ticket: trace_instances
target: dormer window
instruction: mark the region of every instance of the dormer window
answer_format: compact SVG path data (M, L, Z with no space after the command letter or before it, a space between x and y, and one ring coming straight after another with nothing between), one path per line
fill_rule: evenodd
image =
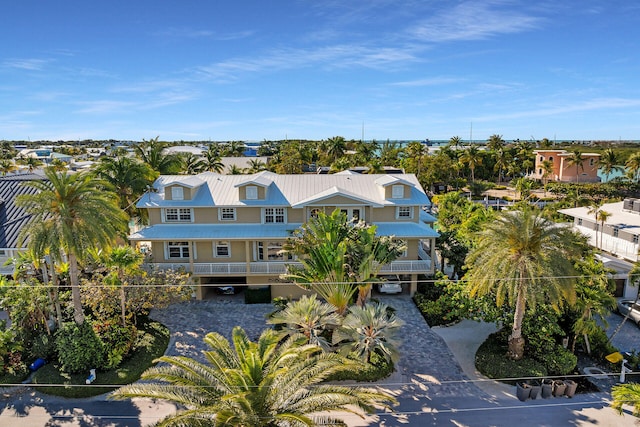
M175 186L171 187L171 196L172 200L184 200L184 191L183 187L179 186Z
M392 188L392 198L395 199L399 199L404 198L404 185L393 185Z
M257 200L258 198L258 190L257 186L246 186L246 199L249 200Z

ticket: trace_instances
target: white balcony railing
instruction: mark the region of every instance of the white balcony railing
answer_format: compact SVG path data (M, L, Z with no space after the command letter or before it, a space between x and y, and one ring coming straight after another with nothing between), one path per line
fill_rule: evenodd
M236 262L232 263L193 263L193 274L199 276L218 276L241 275L253 274L268 275L279 275L285 273L287 264L291 264L301 266L301 263L287 262L251 262L248 264L244 262ZM431 259L425 259L423 260L395 261L382 267L381 273L427 273L431 271ZM151 263L147 265L153 269L165 270L170 269L176 270L183 269L190 271L190 263Z

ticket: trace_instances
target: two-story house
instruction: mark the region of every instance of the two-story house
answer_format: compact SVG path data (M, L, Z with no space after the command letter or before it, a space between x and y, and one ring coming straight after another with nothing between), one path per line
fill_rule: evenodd
M223 175L207 172L192 176L160 176L153 185L154 191L143 196L136 205L148 211L149 226L129 236L131 242L147 242L151 249L149 259L154 268L184 268L191 273L198 284L197 297L202 300L213 287L227 286L270 287L272 296L299 296L303 291L291 283L283 283L279 276L286 271L286 264L296 262L282 253L282 246L291 233L319 212L329 213L338 208L351 219L358 219L377 226L377 234L392 236L405 242L407 249L400 259L382 267L382 272L397 274L406 282L405 291L412 294L416 291L418 274L432 274L436 232L431 228L434 218L423 210L430 205L430 200L413 174L367 174L341 173L330 175L282 175L266 172L249 175Z
M635 298L638 292L638 287L627 281L628 273L636 262L640 260L639 254L640 248L640 200L632 199L626 199L621 202L604 204L598 209L610 214L603 225L601 221L596 221L595 214L590 207L581 207L558 210L559 212L573 218L573 227L580 232L588 237L590 245L604 252L601 256L604 264L618 271L615 278L617 285L616 296L623 296L627 298Z
M599 182L600 180L597 174L599 165L600 154L594 153L581 153L582 165L574 165L570 160L572 153L562 150L541 149L534 151L535 159L535 166L530 175L531 178L546 181L569 182ZM543 166L544 161L548 161L551 166L551 171L547 172Z

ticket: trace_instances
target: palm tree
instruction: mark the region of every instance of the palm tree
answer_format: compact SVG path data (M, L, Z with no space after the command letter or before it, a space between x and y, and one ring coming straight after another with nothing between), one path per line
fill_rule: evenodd
M462 144L462 139L458 136L454 136L449 139L449 145L454 147L457 150L459 146L463 145Z
M415 164L415 174L419 177L421 173L421 167L423 163L423 157L428 154L428 147L420 142L411 142L406 146L405 151L407 158L406 160L410 160L412 164Z
M608 324L607 319L611 311L616 305L616 300L611 293L611 276L612 270L605 268L603 263L591 257L578 261L576 265L579 275L576 285L576 302L570 310L578 316L573 325L574 336L571 350L575 352L575 345L579 334L584 336L588 354L590 354L590 348L588 336L602 329L602 324L606 328Z
M112 244L115 237L126 230L126 214L118 207L118 197L111 191L107 191L109 183L96 179L88 173L68 174L59 174L51 169L44 169L46 180L27 181L25 185L34 189L38 193L21 195L16 198L16 203L32 216L32 220L21 230L19 239L21 244L28 243L29 249L42 256L48 252L54 260L60 261L66 258L70 267L69 275L76 323L82 324L84 320L79 288L78 259L82 259L88 248L97 246L106 247Z
M207 166L203 160L201 156L196 155L192 153L183 153L180 157L182 164L181 168L184 173L188 175L194 175L199 173L205 171Z
M508 168L508 166L511 160L509 153L505 149L501 148L502 149L497 150L495 155L496 161L494 166L494 170L498 172L498 182L501 183L503 179L503 171Z
M348 360L334 353L323 353L319 347L306 343L306 338L300 335L291 337L281 343L281 336L274 330L264 330L257 342L251 342L242 328L234 327L232 334L233 346L219 333L208 333L204 340L210 349L204 352L207 364L185 357L167 355L156 360L162 364L149 369L142 375L142 379L149 382L126 385L113 393L110 398L121 399L140 397L167 400L185 408L161 420L161 425L226 426L247 426L258 427L293 426L344 425L342 421L333 417L316 415L321 412L344 411L362 416L378 407L387 408L396 402L390 395L357 387L322 384L331 375L348 372L360 368L361 363Z
M487 146L490 150L497 151L503 149L505 145L505 141L503 140L502 135L494 134L489 137L487 142Z
M388 237L375 235L376 228L361 222L355 224L347 220L347 215L337 209L329 215L321 212L305 224L288 239L283 247L283 251L297 256L302 266L288 265L287 272L282 277L293 282L304 289L313 290L328 301L335 289L341 289L339 299L343 302L347 289L358 290L358 304L364 305L377 275L383 266L395 260L404 250L403 244Z
M495 292L496 303L499 307L507 300L515 310L511 334L509 338L509 357L518 360L523 357L525 340L522 334L522 324L527 306L534 311L536 303L548 302L558 307L563 301L574 302L575 293L572 281L568 278L574 273L573 258L578 256L583 246L581 238L570 230L556 226L541 216L541 211L534 211L531 207L518 211L505 212L495 221L485 225L466 260L470 270L468 274L468 288L472 297L477 295L481 296Z
M255 173L266 170L266 164L262 161L258 159L250 159L249 162L249 167L248 172L251 173Z
M309 343L320 347L327 352L331 347L323 334L330 328L337 327L340 323L341 317L336 313L336 309L331 305L318 300L315 295L308 296L304 294L299 300L289 302L285 309L271 316L266 323L277 325L284 325L285 332L289 335L302 333L307 338Z
M135 212L135 203L139 197L143 195L150 187L157 175L150 166L136 159L122 155L114 158L108 157L101 159L94 172L98 178L108 182L113 188L118 195L121 209L125 210L132 217Z
M467 148L461 155L460 160L463 164L467 164L471 172L471 178L472 182L475 182L475 176L474 172L476 167L482 164L482 155L478 147L474 145Z
M218 145L214 143L212 143L204 154L204 158L201 160L204 164L204 170L206 171L220 173L224 170L224 165L221 160L220 149Z
M640 418L640 384L636 383L627 383L625 384L618 384L613 386L611 391L612 397L612 401L611 406L621 414L623 414L623 406L628 405L633 406L633 415Z
M597 214L597 219L600 223L600 244L601 248L599 249L602 249L603 243L604 223L605 224L607 220L611 217L612 213L602 210L600 210Z
M589 208L588 213L590 215L594 215L595 217L595 223L598 224L599 218L599 213L602 206L604 202L603 200L594 200L592 204ZM596 227L595 234L595 247L599 249L598 242L598 230Z
M605 179L608 183L610 174L614 172L621 172L623 169L623 167L617 164L618 160L615 151L611 148L607 148L602 154L598 162L600 168L605 175Z
M105 277L105 282L113 284L119 287L120 293L122 326L126 328L126 293L125 288L128 283L127 277L138 270L144 258L143 254L137 251L132 246L119 246L112 249L106 257L105 262L106 266L114 269L113 273Z
M35 157L29 156L22 156L17 159L17 163L21 165L26 166L29 173L31 173L36 169L44 165L42 161Z
M629 173L637 184L639 180L640 174L640 152L636 152L631 154L625 163L625 165Z
M547 185L548 183L549 177L553 172L553 162L549 160L545 160L541 163L543 186L544 186L545 196L546 196Z
M338 136L327 139L327 149L326 153L331 162L333 162L340 158L344 156L346 149L346 142L344 137Z
M149 140L144 140L140 143L133 146L135 152L138 157L155 171L162 175L167 174L171 174L179 172L181 162L179 156L172 154L168 154L164 151L168 145L167 143L159 141L158 135L157 137Z
M8 159L1 159L0 162L0 174L2 174L2 176L6 176L9 173L15 172L18 168L17 166L12 160Z
M234 164L228 168L228 175L240 175L244 174L244 170L236 165Z
M388 311L388 306L382 303L376 304L369 303L361 307L356 305L350 308L340 327L333 333L333 344L341 344L342 351L347 354L354 352L368 364L371 360L372 353L377 352L386 359L396 362L399 356L398 352L400 327L405 323Z
M579 150L573 150L567 158L567 166L576 166L576 182L579 182L579 169L584 170L584 158Z

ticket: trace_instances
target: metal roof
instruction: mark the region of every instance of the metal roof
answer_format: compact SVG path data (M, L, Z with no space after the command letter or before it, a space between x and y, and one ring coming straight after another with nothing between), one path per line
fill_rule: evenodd
M133 241L160 241L173 240L177 241L194 240L214 240L218 239L233 240L268 239L283 239L288 237L303 224L257 224L157 224L144 228L128 237ZM413 222L401 223L376 223L376 234L382 236L392 236L400 238L437 238L439 234L426 224Z
M23 208L16 206L15 201L16 196L24 194L36 194L37 191L31 187L22 185L26 182L34 180L44 180L42 176L34 174L20 174L18 175L10 175L0 178L0 248L11 249L18 248L18 237L22 227L30 221L31 216L27 214Z
M611 227L615 227L621 230L634 234L640 233L640 214L623 210L623 202L617 202L615 203L603 204L600 209L611 214L608 218L605 225ZM596 221L594 213L588 213L592 209L589 207L579 207L577 208L562 209L557 212L573 217L584 219L592 222Z
M283 206L302 207L301 202L324 196L334 188L344 189L345 195L356 196L362 199L362 205L373 204L380 206L430 206L431 202L413 174L400 174L391 176L384 174L372 174L356 175L337 174L321 175L315 174L293 175L282 175L269 172L262 172L252 175L222 175L210 172L206 172L195 176L207 184L200 187L192 200L182 201L165 201L163 188L167 185L186 180L192 180L194 176L162 176L154 182L155 193L150 193L142 197L136 206L140 208L168 207L177 206L187 207L246 206ZM266 187L266 200L240 200L238 187L249 183L259 184ZM399 199L385 199L383 187L392 183L402 183L409 186L408 197Z

